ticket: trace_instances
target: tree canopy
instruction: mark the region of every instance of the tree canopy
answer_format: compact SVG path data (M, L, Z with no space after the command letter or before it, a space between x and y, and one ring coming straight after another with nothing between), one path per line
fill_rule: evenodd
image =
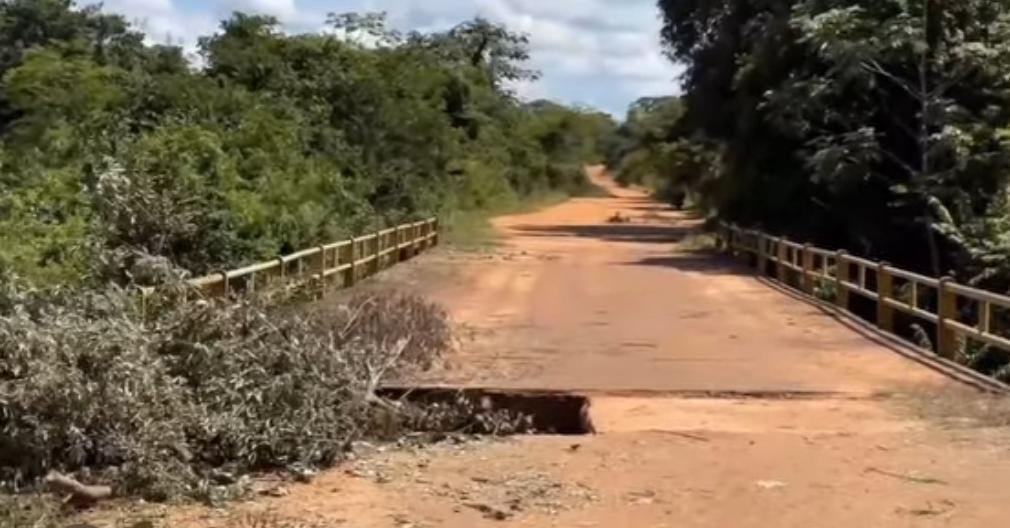
M951 3L938 0L658 0L663 19L662 39L669 58L685 67L676 111L664 111L662 100L645 100L633 106L616 142L609 150L611 161L626 181L656 181L659 187L681 187L711 216L827 247L838 248L934 276L949 275L963 282L1002 292L1010 291L1010 76L1010 0L969 0ZM995 362L983 351L972 360L990 371L1007 363L1005 358Z
M594 151L613 121L592 111L554 105L545 109L518 102L510 87L537 76L528 66L527 37L482 19L466 21L442 33L405 33L389 29L382 14L331 14L328 32L287 35L272 17L236 13L221 23L219 31L199 40L199 61L190 61L179 47L152 45L121 17L65 0L7 0L0 2L0 220L0 275L14 274L41 286L98 278L143 253L164 256L197 274L220 269L414 217L496 206L550 189L577 192L584 183L577 165L600 157Z
M687 66L684 82L685 115L680 131L715 143L721 148L714 206L726 218L887 259L932 274L954 273L967 282L984 280L986 254L994 250L990 224L1004 215L1010 152L1004 131L1010 116L1010 79L1005 74L1010 54L1008 2L913 0L861 1L855 0L659 1L665 20L663 36L669 56Z

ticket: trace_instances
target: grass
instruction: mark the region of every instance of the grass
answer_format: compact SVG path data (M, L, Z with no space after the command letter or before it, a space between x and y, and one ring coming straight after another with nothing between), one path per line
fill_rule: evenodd
M64 524L64 513L60 511L58 503L43 495L0 495L0 528L61 528Z
M477 251L489 249L497 245L498 236L491 222L493 218L502 216L529 213L559 204L571 198L604 198L612 196L607 190L590 182L587 178L585 183L572 192L556 190L539 193L495 207L477 211L454 212L440 216L444 240L449 246L466 251Z
M676 250L681 252L698 253L709 253L717 250L717 240L715 234L704 232L699 232L688 235L676 245Z
M563 202L572 197L565 193L553 191L534 195L525 199L497 207L476 211L453 212L443 216L440 222L442 226L444 241L452 247L466 251L477 251L489 249L497 245L498 241L498 236L491 222L493 218L501 216L527 213L543 209Z

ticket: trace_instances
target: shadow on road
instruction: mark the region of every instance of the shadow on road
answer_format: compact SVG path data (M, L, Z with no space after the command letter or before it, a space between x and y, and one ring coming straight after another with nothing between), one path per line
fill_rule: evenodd
M670 244L679 242L694 232L694 228L686 227L654 225L614 224L612 225L556 225L552 226L522 225L516 226L512 229L518 236L539 237L570 237L593 238L609 242L650 243L665 243Z
M631 266L646 266L671 268L679 271L715 275L749 275L754 273L745 266L731 258L719 254L698 252L678 255L647 257L627 264Z

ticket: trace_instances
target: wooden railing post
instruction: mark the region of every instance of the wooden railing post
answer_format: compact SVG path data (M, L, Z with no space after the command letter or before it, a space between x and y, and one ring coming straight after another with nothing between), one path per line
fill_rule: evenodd
M732 249L732 253L735 257L739 258L745 254L744 249L743 236L744 238L743 230L739 226L733 225Z
M731 256L733 252L732 248L733 236L733 227L728 224L724 224L722 228L723 237L722 246L722 252Z
M957 320L957 294L950 288L953 278L945 277L940 280L938 290L937 351L941 357L954 360L957 353L957 334L946 322Z
M885 301L893 297L893 277L890 272L888 263L884 262L877 265L877 312L876 314L878 327L888 332L894 332L894 309Z
M804 244L802 251L802 277L801 281L803 288L803 292L813 295L815 286L815 282L813 274L814 260L814 254L812 250L812 245L808 244Z
M777 244L777 280L786 285L788 277L788 252L787 239L783 237L778 239Z
M230 294L230 287L229 282L228 273L224 271L218 273L222 277L221 284L221 298L227 298Z
M375 235L373 246L374 253L373 254L375 258L373 264L373 274L378 274L381 269L380 260L381 246L382 248L381 239L381 231L376 231L374 235Z
M316 261L313 266L319 278L319 292L320 296L325 295L326 287L326 280L325 273L327 268L326 263L326 251L325 246L321 245L317 247L319 251Z
M757 245L758 249L757 254L757 267L756 271L758 276L763 277L767 274L767 263L768 259L767 252L767 239L765 235L759 232L757 235Z
M357 281L358 275L357 261L359 260L358 241L357 237L352 237L350 248L350 267L348 271L348 280L347 282L349 287L354 285Z
M139 308L141 319L146 319L148 314L149 297L150 297L154 288L142 287L139 290L140 301L139 302L140 305Z
M396 227L393 236L393 244L395 248L393 254L395 255L393 258L395 262L401 262L406 259L401 246L403 243L403 232L404 232L402 224Z
M835 279L836 293L835 297L836 301L836 305L845 310L848 310L849 304L849 292L845 284L849 279L849 265L847 259L848 253L842 250L836 252L836 268Z

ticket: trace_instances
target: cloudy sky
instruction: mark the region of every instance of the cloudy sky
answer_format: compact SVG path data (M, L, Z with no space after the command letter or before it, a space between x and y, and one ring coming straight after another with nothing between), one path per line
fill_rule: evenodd
M460 21L480 15L531 35L533 66L542 71L543 78L533 85L521 87L521 94L529 98L546 97L566 102L587 104L621 116L630 102L642 96L668 95L677 91L676 68L662 56L658 36L660 23L654 0L104 0L105 10L123 14L146 31L152 40L192 46L198 36L213 33L219 20L236 10L271 14L281 20L289 31L299 32L320 30L328 12L369 11L386 11L393 25L400 29L443 30Z

